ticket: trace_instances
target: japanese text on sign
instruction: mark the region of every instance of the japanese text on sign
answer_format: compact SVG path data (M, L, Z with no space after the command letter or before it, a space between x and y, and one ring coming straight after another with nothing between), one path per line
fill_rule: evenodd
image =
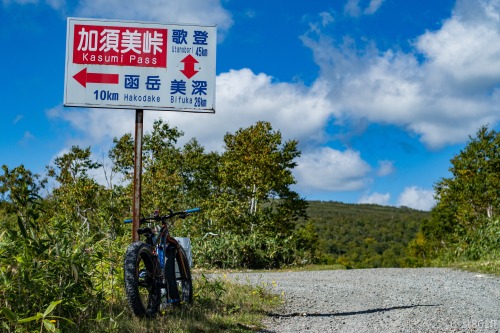
M75 25L74 33L73 58L74 63L79 64L113 65L119 66L166 67L167 29L133 27L135 28L82 25Z

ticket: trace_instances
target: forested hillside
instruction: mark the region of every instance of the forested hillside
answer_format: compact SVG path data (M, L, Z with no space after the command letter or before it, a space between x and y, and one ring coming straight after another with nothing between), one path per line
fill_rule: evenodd
M408 243L414 239L423 221L429 217L429 213L404 207L400 208L368 204L348 204L337 202L331 202L309 201L308 215L319 235L320 247L323 253L323 262L332 263L338 263L350 268L379 267L400 267L406 265L406 250ZM299 224L306 224L302 220Z

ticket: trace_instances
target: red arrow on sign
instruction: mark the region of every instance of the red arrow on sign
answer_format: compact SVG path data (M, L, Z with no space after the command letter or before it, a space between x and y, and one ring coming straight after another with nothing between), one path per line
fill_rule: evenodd
M92 83L113 84L119 84L119 75L117 74L90 73L87 73L87 68L85 68L79 72L72 77L78 82L85 88L87 83Z
M195 64L199 62L190 54L184 58L184 59L180 61L184 63L184 69L180 70L185 76L189 79L195 75L198 71L194 69Z

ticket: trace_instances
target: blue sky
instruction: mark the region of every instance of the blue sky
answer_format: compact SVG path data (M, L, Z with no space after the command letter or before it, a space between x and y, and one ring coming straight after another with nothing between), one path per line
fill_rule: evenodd
M92 146L95 158L104 162L113 138L134 130L135 110L67 108L62 106L63 100L67 17L101 18L173 23L217 24L218 34L217 55L216 114L145 111L144 130L150 129L154 120L161 117L185 132L184 142L195 136L208 150L222 150L224 134L249 126L260 120L268 121L288 139L298 139L302 153L294 172L297 182L294 189L307 199L404 206L427 210L434 204L433 184L441 178L449 176L450 159L460 151L480 126L486 124L498 131L500 92L500 2L496 0L347 0L283 1L189 0L181 1L159 0L124 1L116 0L2 0L0 7L0 94L3 120L0 124L0 163L13 167L22 164L34 172L43 174L47 165L73 145Z

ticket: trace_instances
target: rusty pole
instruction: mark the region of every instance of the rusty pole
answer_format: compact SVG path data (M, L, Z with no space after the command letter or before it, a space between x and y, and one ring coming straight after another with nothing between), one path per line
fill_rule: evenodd
M143 109L136 109L135 134L134 161L134 183L133 206L132 240L134 242L139 240L139 236L137 232L139 225L140 218L141 198L142 167L142 151L143 129Z

